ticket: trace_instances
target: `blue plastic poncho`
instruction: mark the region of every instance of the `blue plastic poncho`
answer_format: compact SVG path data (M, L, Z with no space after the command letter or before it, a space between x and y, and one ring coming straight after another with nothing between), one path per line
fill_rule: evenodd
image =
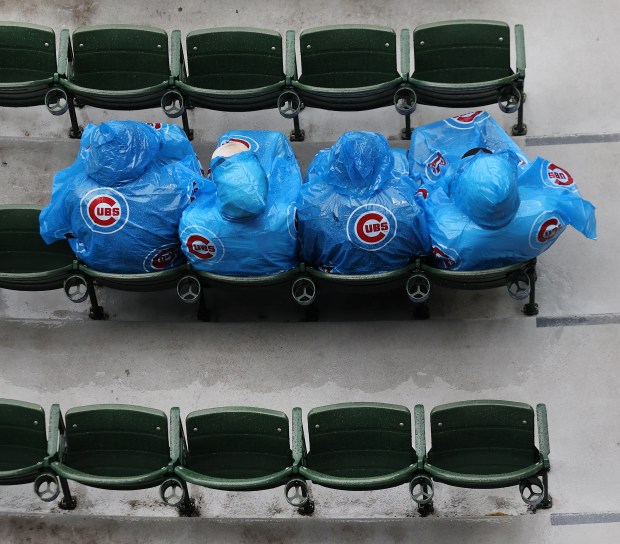
M442 187L430 192L426 204L428 223L436 263L439 267L454 270L481 270L495 268L529 260L541 254L553 244L569 224L590 239L596 239L595 209L593 205L581 198L572 178L567 171L541 158L536 159L523 173L503 185L512 189L513 180L517 180L518 199L512 205L500 207L501 211L514 209L514 216L506 223L507 215L501 214L501 220L494 222L493 210L487 206L488 183L480 179L478 192L468 185L459 190L459 182L468 177L470 166L495 160L495 155L480 154L476 161L465 165L449 183L447 190ZM513 157L513 166L516 170L517 157ZM465 199L459 200L459 195L465 195ZM503 195L511 191L499 191ZM514 201L512 195L507 200Z
M299 233L304 260L310 265L334 274L371 274L395 270L407 265L415 255L423 255L430 251L430 243L423 210L415 201L416 186L407 175L406 154L401 150L391 150L386 139L378 134L367 132L350 132L344 134L332 148L320 151L308 168L298 209Z
M526 169L529 160L493 118L486 112L476 111L429 124L415 129L412 134L409 155L409 168L412 179L429 190L444 180L453 178L464 155L484 149L494 153L500 151L511 151L520 159L518 165L520 170Z
M77 159L70 167L57 173L53 182L51 202L42 211L40 217L40 230L42 238L48 243L67 238L78 258L95 270L114 273L140 273L161 271L185 262L178 239L178 226L181 214L203 182L200 165L190 143L180 127L173 125L149 125L131 121L113 121L99 125L88 125L84 130Z
M228 157L217 157L212 160L208 180L195 201L183 213L179 229L182 248L192 266L199 270L230 276L267 276L294 269L299 263L295 216L296 203L301 185L301 173L289 142L283 134L269 131L231 131L219 137L218 146L231 141L243 144L248 150Z

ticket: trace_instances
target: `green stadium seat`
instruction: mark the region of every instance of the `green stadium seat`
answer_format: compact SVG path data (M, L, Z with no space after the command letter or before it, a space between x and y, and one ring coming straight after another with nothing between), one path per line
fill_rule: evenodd
M312 409L308 415L309 450L303 457L299 472L301 477L321 486L344 490L370 490L394 487L406 483L410 483L410 491L428 483L428 478L420 475L423 460L417 454L412 445L411 413L406 407L392 404L374 403L343 403ZM296 440L304 442L302 430L298 427ZM301 409L296 409L298 413L301 418Z
M34 490L43 501L50 502L56 499L62 487L64 497L59 506L70 509L76 506L69 492L66 480L60 477L60 486L58 479L50 470L50 465L58 453L54 446L57 442L57 434L63 432L62 422L52 418L50 422L50 442L46 436L46 420L43 408L36 404L16 400L0 399L0 479L0 485L16 485L34 482Z
M506 23L498 21L474 20L455 20L417 26L413 32L414 72L408 79L417 96L417 103L436 106L454 108L482 106L498 102L502 111L509 113L518 112L518 120L513 129L513 135L525 135L527 128L523 122L524 84L526 63L523 25L515 25L516 70L512 70L510 63L510 28Z
M186 37L186 48L184 53L180 30L172 31L172 72L177 78L176 85L183 95L186 107L196 106L213 110L229 112L242 112L276 108L278 104L278 98L286 86L283 64L282 36L277 32L261 29L241 27L237 28L217 28L192 31Z
M60 241L48 246L41 238L39 232L39 222L40 206L18 205L1 205L0 210L0 288L30 291L48 290L61 288L65 279L71 274L75 257L67 241Z
M181 464L175 468L175 473L186 482L213 489L243 491L270 489L280 486L296 487L294 477L302 455L294 458L290 446L288 417L282 412L267 409L247 407L228 407L196 411L189 414L186 419L187 442L180 423L179 408L173 408L171 412L171 423L179 432L173 443L173 456L181 459ZM307 500L291 501L291 505L303 510L307 505Z
M186 113L179 105L180 95L174 89L174 78L170 72L168 38L164 30L142 26L122 25L104 25L79 28L73 32L72 39L66 29L61 32L59 59L59 72L65 77L60 81L70 98L69 107L72 125L70 136L78 138L82 133L77 123L74 100L79 104L114 110L140 110L161 106L169 116L183 116L184 130L189 131Z
M395 105L397 110L408 117L413 111L413 106L404 104L408 96L412 94L407 81L409 69L409 31L401 32L401 72L397 68L397 33L391 28L366 25L343 25L321 27L305 30L300 34L300 54L301 64L297 67L295 51L295 32L287 31L287 77L291 79L293 88L299 98L298 103L307 106L336 111L360 111Z
M0 106L9 107L24 107L42 105L46 104L46 96L48 92L57 87L59 79L57 67L56 50L56 40L54 30L48 27L25 23L11 22L0 22Z
M133 490L151 488L170 480L175 487L183 488L184 484L173 477L176 460L171 457L168 435L168 421L165 413L159 410L122 404L104 404L72 408L66 412L66 432L58 445L59 459L51 463L52 470L59 476L92 487L113 490ZM165 502L177 506L188 506L187 494L179 496L177 501L171 500ZM57 404L52 409L52 415L61 413Z
M451 403L435 407L430 413L431 437L431 447L424 461L424 470L435 481L450 485L467 488L498 488L518 485L524 502L532 507L547 508L551 506L551 499L549 495L547 474L550 468L549 457L549 442L545 404L537 405L538 442L540 450L536 447L534 438L535 416L533 408L524 403L490 400ZM423 436L424 430L420 427L416 434ZM415 421L423 427L423 417Z

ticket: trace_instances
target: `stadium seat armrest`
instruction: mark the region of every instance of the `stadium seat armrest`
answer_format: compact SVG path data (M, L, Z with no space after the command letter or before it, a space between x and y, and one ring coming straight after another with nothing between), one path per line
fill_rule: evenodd
M69 74L69 63L72 59L72 54L70 32L68 29L63 29L60 34L58 57L57 68L59 77L67 78Z
M185 66L184 55L182 42L181 31L179 30L174 30L171 34L171 77L175 80L185 81Z
M410 72L410 30L406 28L401 30L400 37L400 69L401 75L405 81L408 80Z
M177 407L172 407L170 413L170 451L171 465L175 466L182 463L184 460L184 454L186 449L185 444L185 439L182 426L180 414L180 409Z
M424 408L422 404L417 404L414 408L415 439L415 447L418 458L418 468L422 468L423 463L426 457L425 423L424 418L425 420Z
M48 449L48 460L53 459L60 455L61 450L64 446L64 437L65 427L59 404L53 404L50 411Z
M295 41L295 31L289 29L286 33L286 56L285 79L287 85L291 85L292 80L297 78L296 54Z
M549 468L549 459L550 449L548 429L546 405L541 403L536 406L537 414L537 422L538 430L539 448L543 461L544 467Z
M516 57L516 68L517 72L521 77L525 77L526 63L525 45L524 34L524 30L523 25L517 24L515 27L515 35Z
M303 427L302 412L301 408L295 407L292 413L292 449L294 468L296 469L305 462L306 452L306 447Z

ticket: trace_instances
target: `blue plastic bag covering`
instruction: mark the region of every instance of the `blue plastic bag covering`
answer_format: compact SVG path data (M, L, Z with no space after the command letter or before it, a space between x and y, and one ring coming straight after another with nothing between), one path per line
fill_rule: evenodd
M405 154L400 150L391 150L385 137L371 132L349 132L340 137L332 148L320 151L308 168L298 209L299 233L304 261L314 267L336 274L372 274L395 270L407 265L415 255L430 253L430 242L423 210L416 202L415 193L418 188L408 176Z
M493 118L487 112L475 111L416 128L412 134L409 155L410 174L412 179L429 190L444 180L452 178L459 167L461 158L466 154L480 148L495 152L507 150L512 151L519 159L519 170L526 169L530 161Z
M185 262L178 238L178 226L181 214L188 205L203 182L200 165L190 143L181 128L175 125L147 124L130 121L112 121L98 125L88 125L84 130L77 159L70 167L57 173L54 178L51 201L42 211L40 217L40 234L47 243L66 238L79 259L95 270L113 273L136 273L155 272L176 266Z
M457 203L456 199L460 193L451 187L453 183L458 183L458 174L448 186L448 191L443 186L430 191L425 202L429 228L436 264L442 268L454 270L482 270L495 268L526 261L538 256L549 248L569 224L590 239L596 239L595 207L581 198L573 179L567 171L541 158L537 158L529 167L518 176L519 206L512 220L503 226L488 227L467 213L466 206ZM492 160L494 156L480 153L477 163ZM484 199L485 187L480 188L480 198ZM513 156L513 163L521 160ZM472 190L469 197L475 197Z
M243 144L247 150L227 158L219 157L213 159L207 183L199 192L196 200L183 213L179 229L182 248L188 260L196 269L226 276L267 276L294 269L299 263L295 216L296 203L301 185L301 172L287 138L282 133L265 131L231 131L219 137L218 146L232 141Z

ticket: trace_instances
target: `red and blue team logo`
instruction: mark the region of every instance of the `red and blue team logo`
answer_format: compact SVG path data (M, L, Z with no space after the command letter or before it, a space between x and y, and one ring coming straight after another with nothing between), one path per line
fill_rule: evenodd
M180 249L178 245L166 245L151 251L144 260L143 267L146 272L160 271L171 267L177 264L181 255Z
M381 249L390 243L395 236L397 231L397 222L395 217L391 211L383 206L375 204L367 204L361 206L354 210L347 220L347 236L349 241L355 245L367 251L375 251Z
M461 264L461 260L460 257L456 251L452 249L437 245L433 245L432 249L437 265L441 268L455 270L459 268Z
M416 191L415 195L419 195L424 201L427 200L428 196L428 189L427 189L423 187L421 188L420 188Z
M536 250L546 249L552 244L566 227L560 218L555 213L546 211L540 214L534 222L530 232L529 241L530 247Z
M127 223L129 216L129 206L124 196L116 190L109 188L102 188L89 191L82 198L80 205L80 210L82 218L88 227L94 232L102 234L112 234L122 229Z
M191 255L190 259L199 260L203 263L214 264L220 262L224 255L225 251L224 246L220 239L213 233L209 230L196 227L187 227L181 234L181 239L187 254Z
M159 130L162 128L162 124L159 122L147 122L146 124L149 126L153 127L154 129Z
M546 185L555 188L563 188L571 190L575 190L576 188L573 177L564 169L552 163L544 163L542 166L542 179Z
M223 139L218 143L218 147L225 144L233 142L242 144L244 146L249 150L256 152L260 146L256 140L247 136L243 135L230 135Z
M436 151L428 158L425 164L426 166L426 175L429 180L433 181L437 181L442 174L446 171L449 165L447 161L440 151Z
M446 123L451 126L458 129L469 128L487 118L489 115L488 113L481 111L475 111L459 115L445 120Z

